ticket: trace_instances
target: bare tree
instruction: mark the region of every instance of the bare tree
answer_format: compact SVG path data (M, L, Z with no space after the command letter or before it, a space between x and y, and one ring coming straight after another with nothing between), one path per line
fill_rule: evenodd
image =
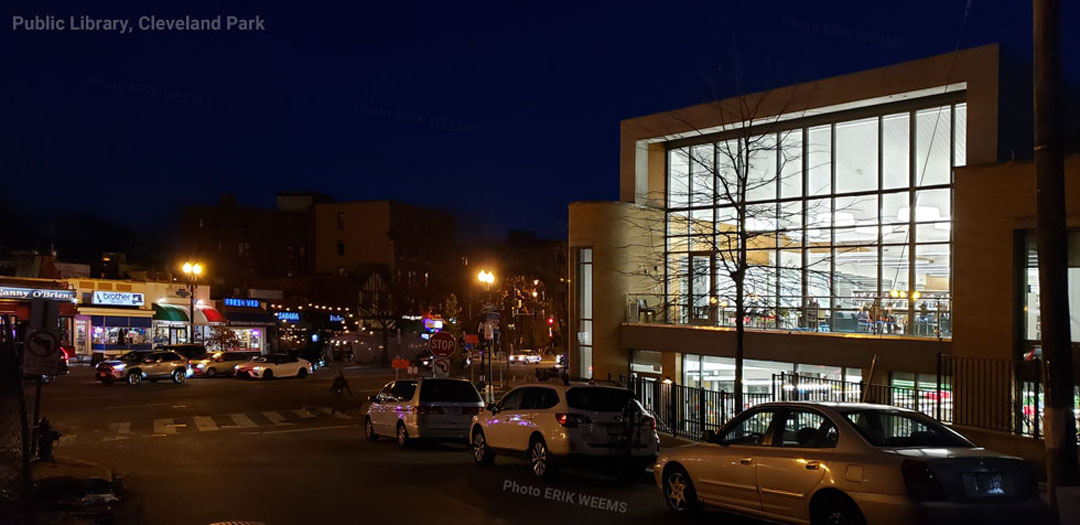
M829 231L848 204L830 198L810 199L804 196L818 193L822 172L829 173L831 136L814 137L812 131L784 126L794 90L785 93L766 92L708 104L723 125L703 130L682 119L679 126L691 131L673 139L667 150L668 185L663 194L647 197L655 212L632 215L632 226L643 232L644 246L636 246L639 261L634 272L649 277L648 294L662 299L662 313L668 321L727 326L731 314L735 333L735 410L743 409L744 338L747 320L764 327L816 330L818 306L815 296L833 297L835 288L830 271L832 244ZM857 242L843 249L859 250ZM867 237L869 247L877 237Z

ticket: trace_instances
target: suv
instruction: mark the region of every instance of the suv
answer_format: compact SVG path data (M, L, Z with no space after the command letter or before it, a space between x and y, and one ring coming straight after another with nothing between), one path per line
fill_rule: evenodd
M530 384L513 389L504 395L497 405L489 405L486 411L474 418L470 435L475 463L487 466L493 463L496 454L508 454L528 457L533 474L542 479L551 477L561 464L589 460L607 463L618 468L622 476L631 480L653 464L659 452L659 442L654 418L649 416L630 391L620 388L587 384L574 385Z
M484 404L479 392L469 381L462 379L438 378L427 378L419 380L400 380L389 383L377 394L370 398L371 403L364 419L365 436L370 441L375 441L380 436L395 436L400 447L407 447L414 439L426 439L467 441L470 427L475 415L480 413Z
M124 380L130 385L137 385L144 379L148 379L153 382L159 379L169 378L176 384L182 384L191 373L187 359L178 353L170 351L156 351L152 352L130 352L117 359L105 361L98 364L95 370L95 378L106 384L110 384L116 380Z
M222 374L229 375L234 375L234 371L236 366L260 355L258 352L237 352L227 351L225 352L217 352L205 355L200 358L190 360L189 363L195 375L210 377L214 377Z

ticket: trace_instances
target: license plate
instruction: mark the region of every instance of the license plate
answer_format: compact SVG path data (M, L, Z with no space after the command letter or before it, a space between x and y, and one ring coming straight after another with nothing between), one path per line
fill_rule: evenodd
M975 473L964 473L962 477L966 495L974 497L997 497L1006 495L1006 478L1000 473L986 473L979 472Z
M461 415L462 411L463 410L459 407L446 407L443 412L447 415L455 415L453 416Z

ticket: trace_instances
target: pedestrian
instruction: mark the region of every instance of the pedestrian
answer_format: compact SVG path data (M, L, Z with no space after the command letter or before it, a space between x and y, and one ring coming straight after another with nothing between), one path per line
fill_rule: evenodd
M334 393L334 402L331 414L335 414L340 409L342 413L345 413L345 408L343 395L347 391L351 397L353 394L343 373L343 371L339 370L338 375L334 378L329 390L330 392Z

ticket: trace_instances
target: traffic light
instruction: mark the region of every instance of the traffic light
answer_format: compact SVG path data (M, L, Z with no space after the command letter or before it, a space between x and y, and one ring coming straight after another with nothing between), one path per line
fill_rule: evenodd
M547 320L547 323L549 326L553 326L554 322L554 321L553 317L549 317Z

